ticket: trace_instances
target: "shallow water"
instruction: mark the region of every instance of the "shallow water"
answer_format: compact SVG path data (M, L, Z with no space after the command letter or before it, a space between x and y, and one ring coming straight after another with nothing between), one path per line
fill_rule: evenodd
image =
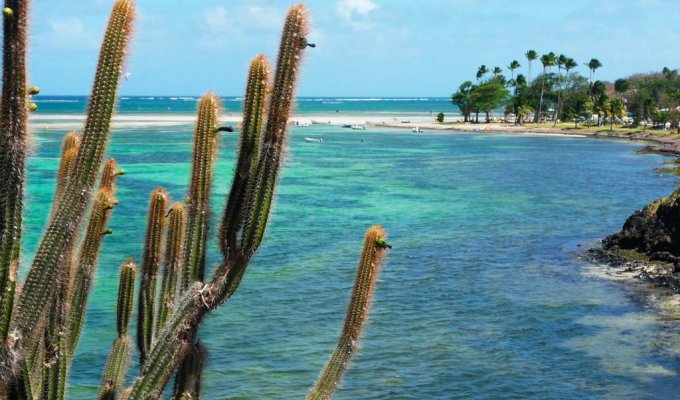
M631 143L575 138L461 134L417 134L388 131L357 132L339 128L314 126L295 130L289 144L290 151L267 237L235 297L207 319L200 333L210 353L204 380L204 399L301 399L327 360L340 330L363 234L369 225L383 223L393 246L381 277L371 318L361 348L335 399L571 399L672 398L680 389L680 327L677 321L665 323L640 285L608 281L592 273L593 267L577 257L581 248L618 229L630 212L674 189L673 178L653 171L664 159L653 155L637 155ZM118 205L110 225L115 233L106 238L85 329L71 375L70 399L92 399L115 329L115 302L118 266L129 256L140 258L148 193L161 184L178 200L183 198L189 171L191 126L168 130L117 130L109 151L128 172L119 180ZM61 131L37 131L34 157L30 160L25 249L31 255L48 212ZM215 215L219 213L233 171L235 135L223 137L214 188ZM323 144L303 142L309 136L323 136ZM213 241L211 265L217 260Z

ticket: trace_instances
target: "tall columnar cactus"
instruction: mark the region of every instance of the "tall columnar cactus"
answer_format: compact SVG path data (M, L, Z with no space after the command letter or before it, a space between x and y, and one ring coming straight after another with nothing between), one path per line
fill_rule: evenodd
M4 321L3 326L9 322L14 305L15 283L12 278L17 273L20 256L20 243L22 231L22 218L25 175L25 163L28 131L27 70L26 61L28 30L28 0L6 0L3 15L3 63L2 96L0 103L0 283L0 321ZM7 335L8 327L2 326L0 332ZM1 336L0 341L4 340L6 336Z
M344 325L336 348L317 382L308 395L306 400L329 400L339 384L352 356L357 348L362 331L368 316L384 251L388 246L385 241L387 233L379 226L374 226L369 229L366 235L362 252L357 269L354 285Z
M210 92L199 100L197 121L194 137L194 152L192 172L187 202L187 216L186 239L184 244L183 267L183 288L188 287L191 282L203 280L205 264L206 246L209 217L210 190L212 183L215 156L218 145L218 133L217 128L220 105L219 98Z
M134 290L135 286L136 266L132 260L128 260L120 268L119 289L117 303L117 329L118 337L115 339L104 370L98 396L99 400L109 399L113 399L123 386L127 365L130 355L132 340L128 333L128 327L133 307Z
M170 214L167 231L163 274L157 310L156 335L161 330L172 313L176 296L182 277L182 250L184 243L184 238L186 222L186 216L185 207L179 202L174 204L170 210Z
M309 45L306 38L309 29L306 8L299 4L290 8L285 20L273 85L269 81L269 63L263 55L256 56L249 68L238 162L218 233L223 258L208 281L204 276L210 216L210 196L218 145L220 100L210 92L199 100L191 178L185 203L175 203L168 211L169 193L156 188L151 195L138 298L137 343L140 354L140 372L130 388L122 390L132 343L128 327L133 308L136 268L130 259L121 266L116 320L117 334L110 351L98 393L98 399L143 399L160 398L169 380L175 374L174 399L199 398L206 350L198 338L200 325L206 315L229 299L236 291L254 253L262 242L280 174L297 79L304 49ZM94 200L91 195L104 157L117 86L134 15L133 0L116 0L104 39L84 130L80 136L72 132L65 137L53 205L47 228L21 291L16 283L24 179L26 111L36 107L25 99L38 89L26 89L25 64L27 0L6 0L2 106L0 121L0 167L0 188L0 351L0 399L65 399L66 380L83 324L103 237L112 232L107 226L115 200L116 177L123 173L112 159L105 163ZM366 239L345 324L337 349L308 398L329 399L354 351L369 310L381 258L386 247L384 230L373 226ZM81 224L91 202L87 227L79 240ZM160 292L156 292L161 267Z
M237 246L237 232L243 222L244 216L243 211L250 180L255 175L261 143L261 134L267 98L267 91L269 83L270 67L268 62L264 55L258 55L250 64L243 114L238 161L226 207L220 228L220 244L223 255L227 256L229 249L235 250Z
M80 147L71 177L55 205L52 217L37 250L32 267L28 273L17 302L14 319L10 327L11 335L7 345L13 349L19 349L26 343L34 341L39 333L34 329L45 310L53 295L53 283L59 275L58 271L61 266L60 260L68 251L80 226L91 196L91 191L99 171L108 140L110 123L121 69L134 17L134 7L131 0L116 0L105 35Z
M59 286L54 284L62 275L61 270L69 269L71 264L62 262L70 252L91 197L91 191L100 168L109 135L109 127L120 71L134 16L134 8L131 0L117 0L106 32L80 147L66 183L55 201L49 223L14 307L6 307L8 297L4 296L2 310L12 311L11 319L4 313L0 321L10 321L10 327L1 329L7 335L0 347L0 392L9 389L14 378L21 375L23 361L26 350L35 348L43 334L40 321ZM8 287L7 283L18 265L18 249L21 225L21 200L23 195L26 122L26 83L25 52L26 44L27 0L7 1L4 16L5 40L3 74L6 80L3 86L2 116L7 122L2 124L0 148L6 167L1 168L6 175L0 179L7 189L1 191L2 215L0 225L2 236L0 260L0 293L5 293Z
M157 276L162 259L162 241L169 197L164 189L158 188L153 191L150 198L148 219L142 266L142 276L138 302L137 345L140 352L140 362L143 363L150 349L153 338L153 334L156 298Z

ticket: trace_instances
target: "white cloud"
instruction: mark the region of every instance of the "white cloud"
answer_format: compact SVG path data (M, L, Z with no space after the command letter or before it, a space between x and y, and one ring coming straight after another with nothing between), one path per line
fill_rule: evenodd
M61 20L53 20L48 22L49 32L40 40L45 40L50 46L60 48L97 48L100 40L100 34L87 29L80 19L76 17L68 17Z
M366 18L370 12L378 8L378 6L371 0L339 0L336 4L336 11L340 16L357 29L368 29L370 26ZM358 15L359 20L355 19Z
M201 16L202 28L205 34L200 42L204 47L215 48L224 48L236 41L242 41L246 35L250 36L255 31L277 31L281 28L283 20L284 12L276 8L263 6L251 5L243 7L237 7L233 9L228 9L223 6L218 6L209 8L204 11Z

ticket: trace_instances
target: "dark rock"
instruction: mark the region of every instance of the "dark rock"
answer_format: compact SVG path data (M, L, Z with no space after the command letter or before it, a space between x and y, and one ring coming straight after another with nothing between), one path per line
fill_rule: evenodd
M622 231L610 236L603 241L604 249L611 249L617 247L623 249L632 250L646 255L653 259L674 262L680 257L680 189L676 189L669 197L657 200L649 204L629 217L623 226Z

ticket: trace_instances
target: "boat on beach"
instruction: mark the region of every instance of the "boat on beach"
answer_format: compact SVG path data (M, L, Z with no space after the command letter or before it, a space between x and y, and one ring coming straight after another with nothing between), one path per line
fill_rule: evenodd
M354 130L366 130L366 126L365 125L355 124L356 125L351 125L350 128Z
M316 143L323 143L323 139L321 138L312 138L306 137L303 139L307 142Z
M412 127L412 132L419 133L425 132L419 127L417 126L413 128Z
M331 121L325 121L311 120L311 124L331 124Z

